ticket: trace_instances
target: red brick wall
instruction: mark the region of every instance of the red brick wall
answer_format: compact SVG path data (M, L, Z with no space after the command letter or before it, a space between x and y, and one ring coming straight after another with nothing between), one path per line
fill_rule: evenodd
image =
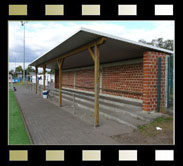
M161 107L164 107L165 105L165 59L166 55L162 53L152 52L145 52L144 54L143 63L144 61L143 73L144 77L143 82L143 111L155 111L157 108L157 87L158 81L157 77L158 73L158 59L160 56L162 60L161 63Z
M73 88L74 84L74 72L63 72L62 85L63 87L72 88ZM59 74L58 70L55 70L55 88L59 88L59 83L58 85L59 79Z
M63 78L62 85L63 87L72 88L74 87L74 72L63 72Z
M143 63L129 64L119 66L107 67L103 67L102 72L102 89L103 87L102 93L109 94L131 98L139 99L143 99L143 111L155 111L157 108L157 85L158 57L162 57L161 76L161 107L165 107L165 59L166 55L162 53L152 52L144 52ZM90 91L94 91L94 69L86 69L88 70L73 71L67 72L63 72L63 87L73 88L74 82L74 72L75 74L75 88L81 90ZM58 69L55 73L55 87L58 88ZM131 93L127 92L130 91Z
M75 77L76 83L75 82L76 89L82 90L93 91L94 91L94 69L89 69L91 70L84 70L76 71Z
M128 91L133 92L138 92L142 93L143 85L143 64L141 63L137 63L139 64L131 64L118 66L110 67L104 67L103 70L102 75L103 89L114 90L120 91L121 92L107 91L103 90L103 93L127 97L131 98L142 99L142 94L130 93L126 92Z
M134 92L138 92L142 93L143 87L143 66L142 62L137 64L131 64L118 66L110 67L103 67L102 76L102 88L105 89L101 93L114 95L121 96L138 99L142 99L142 94L131 93L123 92L114 92L114 90L118 90L116 91L122 90ZM75 88L80 90L93 91L94 91L94 69L89 69L85 70L75 71ZM73 88L74 80L74 71L70 72L63 72L63 87ZM55 81L57 82L55 87L58 88L58 71L56 71L56 77ZM107 88L110 91L106 91Z

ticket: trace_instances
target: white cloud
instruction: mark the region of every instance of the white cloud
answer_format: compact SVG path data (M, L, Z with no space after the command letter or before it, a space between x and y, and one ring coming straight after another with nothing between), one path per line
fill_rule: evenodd
M9 72L11 70L15 70L16 67L21 66L22 66L23 69L23 63L21 63L9 62ZM25 63L25 68L27 68L30 63Z
M20 63L10 62L9 63L9 67L8 65L9 71L11 70L15 70L16 67L21 66L23 70L23 65L24 67L23 63L18 62ZM42 72L44 70L42 68L38 68L38 72ZM25 70L27 68L30 63L25 63ZM50 71L50 69L46 69L46 71ZM35 69L35 67L31 67L34 69Z
M43 22L28 22L26 25L26 47L30 48L34 54L34 57L38 57L49 51L60 43L77 29L83 27L110 34L137 41L140 39L143 39L147 41L151 41L153 39L159 38L161 37L165 39L174 39L174 21L158 21L150 22L153 26L153 28L136 28L136 22L134 22L134 27L130 28L126 27L126 24L115 24L113 21L109 22L102 21L86 22L81 22L78 25L75 21L71 22L64 21L61 23L56 21L47 23ZM11 22L9 28L9 51L11 54L11 56L19 56L18 52L23 51L23 28L18 20L17 22ZM16 49L20 50L16 52Z

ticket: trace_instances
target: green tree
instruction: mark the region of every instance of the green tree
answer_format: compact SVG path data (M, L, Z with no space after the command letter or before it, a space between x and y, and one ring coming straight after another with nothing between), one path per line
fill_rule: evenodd
M19 72L23 72L22 66L17 66L19 67L16 67L15 71L16 73Z
M146 44L147 44L158 47L166 49L173 51L173 40L165 40L164 42L163 38L157 38L159 39L154 39L150 42L148 42L143 39L139 40L139 42Z
M26 70L26 74L29 74L31 72L35 72L35 70L30 66L28 66Z
M10 74L13 76L14 76L14 70L10 70L9 73Z
M56 72L54 71L56 70L52 69L47 73L50 74L54 74Z

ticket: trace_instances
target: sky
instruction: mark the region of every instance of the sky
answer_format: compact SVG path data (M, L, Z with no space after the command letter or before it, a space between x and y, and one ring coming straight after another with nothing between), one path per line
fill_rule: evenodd
M124 38L131 40L136 41L143 39L149 42L153 39L162 38L165 40L169 39L174 40L174 21L28 21L25 25L25 56L26 66L31 62L37 58L41 56L47 52L52 49L63 41L75 31L81 27L102 32ZM9 70L15 68L15 61L16 65L23 65L24 45L23 41L24 37L24 29L20 21L9 21Z

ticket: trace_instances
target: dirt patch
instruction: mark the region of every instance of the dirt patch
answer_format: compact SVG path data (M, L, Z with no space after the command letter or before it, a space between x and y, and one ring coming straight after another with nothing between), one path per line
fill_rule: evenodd
M112 136L112 138L120 143L125 144L173 144L173 117L171 116L164 118L158 118L146 125L139 126L138 129L130 133ZM156 127L159 127L163 129L161 130L157 130Z

